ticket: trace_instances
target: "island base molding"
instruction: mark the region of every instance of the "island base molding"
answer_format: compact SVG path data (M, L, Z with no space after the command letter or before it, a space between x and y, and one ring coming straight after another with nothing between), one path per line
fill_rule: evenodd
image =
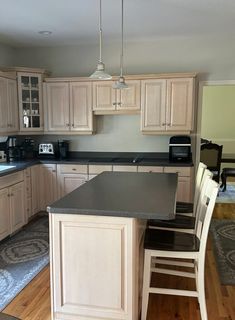
M146 220L125 217L99 216L71 214L50 213L51 282L52 320L137 320L139 316L142 286L143 262L143 243Z

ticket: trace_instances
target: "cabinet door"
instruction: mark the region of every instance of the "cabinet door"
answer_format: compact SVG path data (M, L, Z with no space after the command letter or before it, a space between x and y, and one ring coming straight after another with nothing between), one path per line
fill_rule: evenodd
M145 80L141 81L141 131L146 132L164 131L166 127L165 125L166 121L165 122L166 112L165 106L166 100L166 80L162 79L157 80Z
M71 82L70 85L70 122L72 131L81 131L85 132L88 131L92 132L93 128L92 104L92 84L89 82Z
M40 200L41 194L41 186L40 165L36 165L32 167L31 168L31 176L32 194L32 210L30 214L32 214L29 216L31 216L37 213L41 210L41 204Z
M7 92L7 79L3 78L0 78L0 132L7 132L8 128L8 116L7 107L8 103Z
M16 80L12 80L8 79L7 82L7 86L8 106L8 131L10 132L14 132L19 130L19 123L18 119L19 115L18 111L17 94Z
M87 175L79 174L60 174L59 177L59 192L61 197L71 192L82 185L88 180Z
M193 78L184 78L180 79L167 79L167 113L166 121L167 131L189 131L193 129Z
M19 111L20 125L20 131L27 132L33 132L42 131L44 126L43 122L42 101L42 75L34 73L26 73L20 72L16 75L18 75L18 91L19 107L20 113Z
M114 81L96 81L98 82L93 82L93 109L94 111L111 110L115 110L116 108L117 103L116 98L116 91L113 87Z
M47 109L45 123L47 120L47 131L70 131L69 112L69 83L45 83L46 93L45 97Z
M58 199L57 192L57 186L56 169L56 165L54 164L43 164L40 166L41 188L41 197L40 195L41 201L41 208L42 210L46 210L47 206L53 203L54 202Z
M192 199L191 194L191 181L190 177L179 177L178 179L177 196L176 195L177 201L190 202Z
M21 182L16 184L9 188L10 198L10 202L11 222L11 233L17 230L25 224L25 215L24 196L24 184L25 183Z
M128 89L118 90L117 95L117 110L140 110L140 80L127 80L126 82L128 86Z
M3 188L5 189L0 190L0 240L4 238L10 234L10 210L9 193L8 188Z

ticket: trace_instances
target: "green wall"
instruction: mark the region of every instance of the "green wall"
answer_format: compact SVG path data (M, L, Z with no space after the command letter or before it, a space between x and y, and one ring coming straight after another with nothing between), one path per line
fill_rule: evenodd
M205 86L203 90L202 118L201 131L201 137L223 145L223 153L235 153L235 85L222 85L218 86Z

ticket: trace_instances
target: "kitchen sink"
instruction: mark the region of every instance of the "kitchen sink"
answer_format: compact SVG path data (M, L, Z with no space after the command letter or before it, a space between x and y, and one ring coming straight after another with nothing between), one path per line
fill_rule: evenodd
M17 166L9 165L0 165L0 171L2 171L14 168Z

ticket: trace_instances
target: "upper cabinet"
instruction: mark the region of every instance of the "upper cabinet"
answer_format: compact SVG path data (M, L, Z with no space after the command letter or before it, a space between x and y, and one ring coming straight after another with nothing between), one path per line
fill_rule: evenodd
M18 130L18 114L17 95L16 80L10 78L0 77L0 132L5 133L17 132Z
M18 88L19 108L20 130L24 132L27 131L42 131L43 129L42 101L42 74L30 73L18 72L17 77L18 75Z
M121 90L119 89L113 89L113 84L114 86L115 81L97 81L93 82L93 111L97 114L101 114L130 113L137 113L140 109L140 80L125 80L129 88Z
M175 78L171 79L156 79L142 80L141 85L141 103L142 107L141 116L141 130L145 133L168 132L183 132L188 133L193 130L193 119L194 97L194 78Z
M44 84L44 97L45 119L45 131L52 132L73 132L85 134L91 134L93 131L92 99L92 82L70 82L49 82Z

